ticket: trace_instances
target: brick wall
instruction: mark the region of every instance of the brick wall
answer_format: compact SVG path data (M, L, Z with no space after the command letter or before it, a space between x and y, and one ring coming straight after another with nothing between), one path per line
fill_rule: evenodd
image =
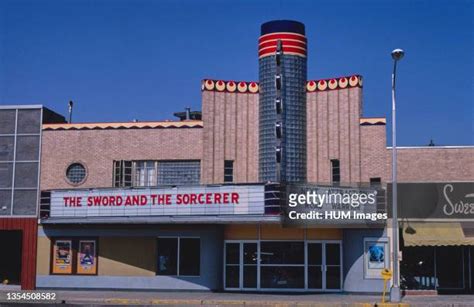
M201 160L201 180L203 184L224 182L224 160L234 160L234 183L258 182L258 93L204 90L202 94L203 128L109 129L75 130L47 130L43 131L41 189L74 188L65 179L66 168L74 161L83 162L88 170L88 178L79 188L108 187L112 186L113 160ZM326 91L307 92L307 162L309 182L331 183L331 159L340 159L341 181L345 183L367 182L374 177L380 177L384 183L391 181L391 150L386 148L386 127L382 118L382 123L361 125L362 89L357 87ZM474 180L474 147L422 147L408 148L399 148L399 181L453 181Z
M387 166L386 131L386 125L364 125L360 126L361 136L361 178L362 182L370 182L370 178L379 177L381 178L382 182L386 182L391 177L388 177L387 169L388 165Z
M201 178L203 183L222 183L224 180L224 160L230 160L234 161L234 182L240 183L247 182L258 182L258 93L237 93L210 91L202 91L202 98L203 122L204 127L203 136L203 157Z
M398 174L398 181L403 182L430 182L439 181L443 182L448 181L474 181L474 147L456 147L403 147L397 149ZM386 150L387 172L387 181L391 181L391 173L392 153L391 148Z
M78 161L82 162L87 168L87 180L77 188L111 187L113 174L113 160L202 160L202 128L163 128L149 129L144 128L140 129L105 129L83 130L43 130L42 145L41 172L41 180L40 185L42 190L66 188L74 188L65 179L66 168L73 162Z
M361 158L360 113L362 102L362 89L357 87L337 90L307 93L307 152L308 182L331 183L331 168L330 159L336 159L340 160L341 174L341 182L347 183L352 182L359 182L361 179Z

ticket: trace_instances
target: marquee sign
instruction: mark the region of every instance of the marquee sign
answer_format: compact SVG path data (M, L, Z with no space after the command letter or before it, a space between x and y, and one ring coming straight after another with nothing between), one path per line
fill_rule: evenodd
M127 216L164 216L187 215L191 216L198 215L227 215L264 214L264 185L244 185L238 186L231 185L227 186L196 186L169 188L123 189L60 190L51 191L51 202L50 217L86 217Z

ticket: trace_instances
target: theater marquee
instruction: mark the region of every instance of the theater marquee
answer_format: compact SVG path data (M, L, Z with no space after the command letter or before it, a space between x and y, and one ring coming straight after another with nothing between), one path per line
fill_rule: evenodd
M227 215L264 214L264 185L243 185L241 186L205 186L166 188L131 189L103 189L55 191L51 191L51 202L50 217L94 217L117 216L164 216L187 215Z

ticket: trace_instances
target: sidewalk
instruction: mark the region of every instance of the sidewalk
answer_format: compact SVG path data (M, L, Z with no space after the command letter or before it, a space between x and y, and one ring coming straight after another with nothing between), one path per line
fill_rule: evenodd
M107 291L48 291L44 290L36 291L41 293L52 292L56 293L56 299L52 301L37 301L25 300L17 301L7 300L8 291L0 290L0 306L15 303L41 303L49 305L56 304L97 305L133 305L148 306L152 305L179 306L224 306L228 305L237 306L277 306L281 307L306 306L338 306L342 307L397 306L396 304L390 304L382 305L380 296L346 294L289 294L235 293L189 292L149 292ZM474 296L440 296L406 297L400 306L474 306Z

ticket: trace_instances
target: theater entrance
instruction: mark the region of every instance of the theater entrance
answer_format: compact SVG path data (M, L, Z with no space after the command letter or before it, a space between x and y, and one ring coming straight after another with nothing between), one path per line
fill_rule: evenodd
M20 285L21 279L22 233L21 231L13 230L0 230L0 287L7 285Z
M324 241L281 241L277 240L259 241L237 241L231 240L225 242L224 258L224 289L238 291L317 291L332 292L342 290L342 253L341 242L336 240Z

